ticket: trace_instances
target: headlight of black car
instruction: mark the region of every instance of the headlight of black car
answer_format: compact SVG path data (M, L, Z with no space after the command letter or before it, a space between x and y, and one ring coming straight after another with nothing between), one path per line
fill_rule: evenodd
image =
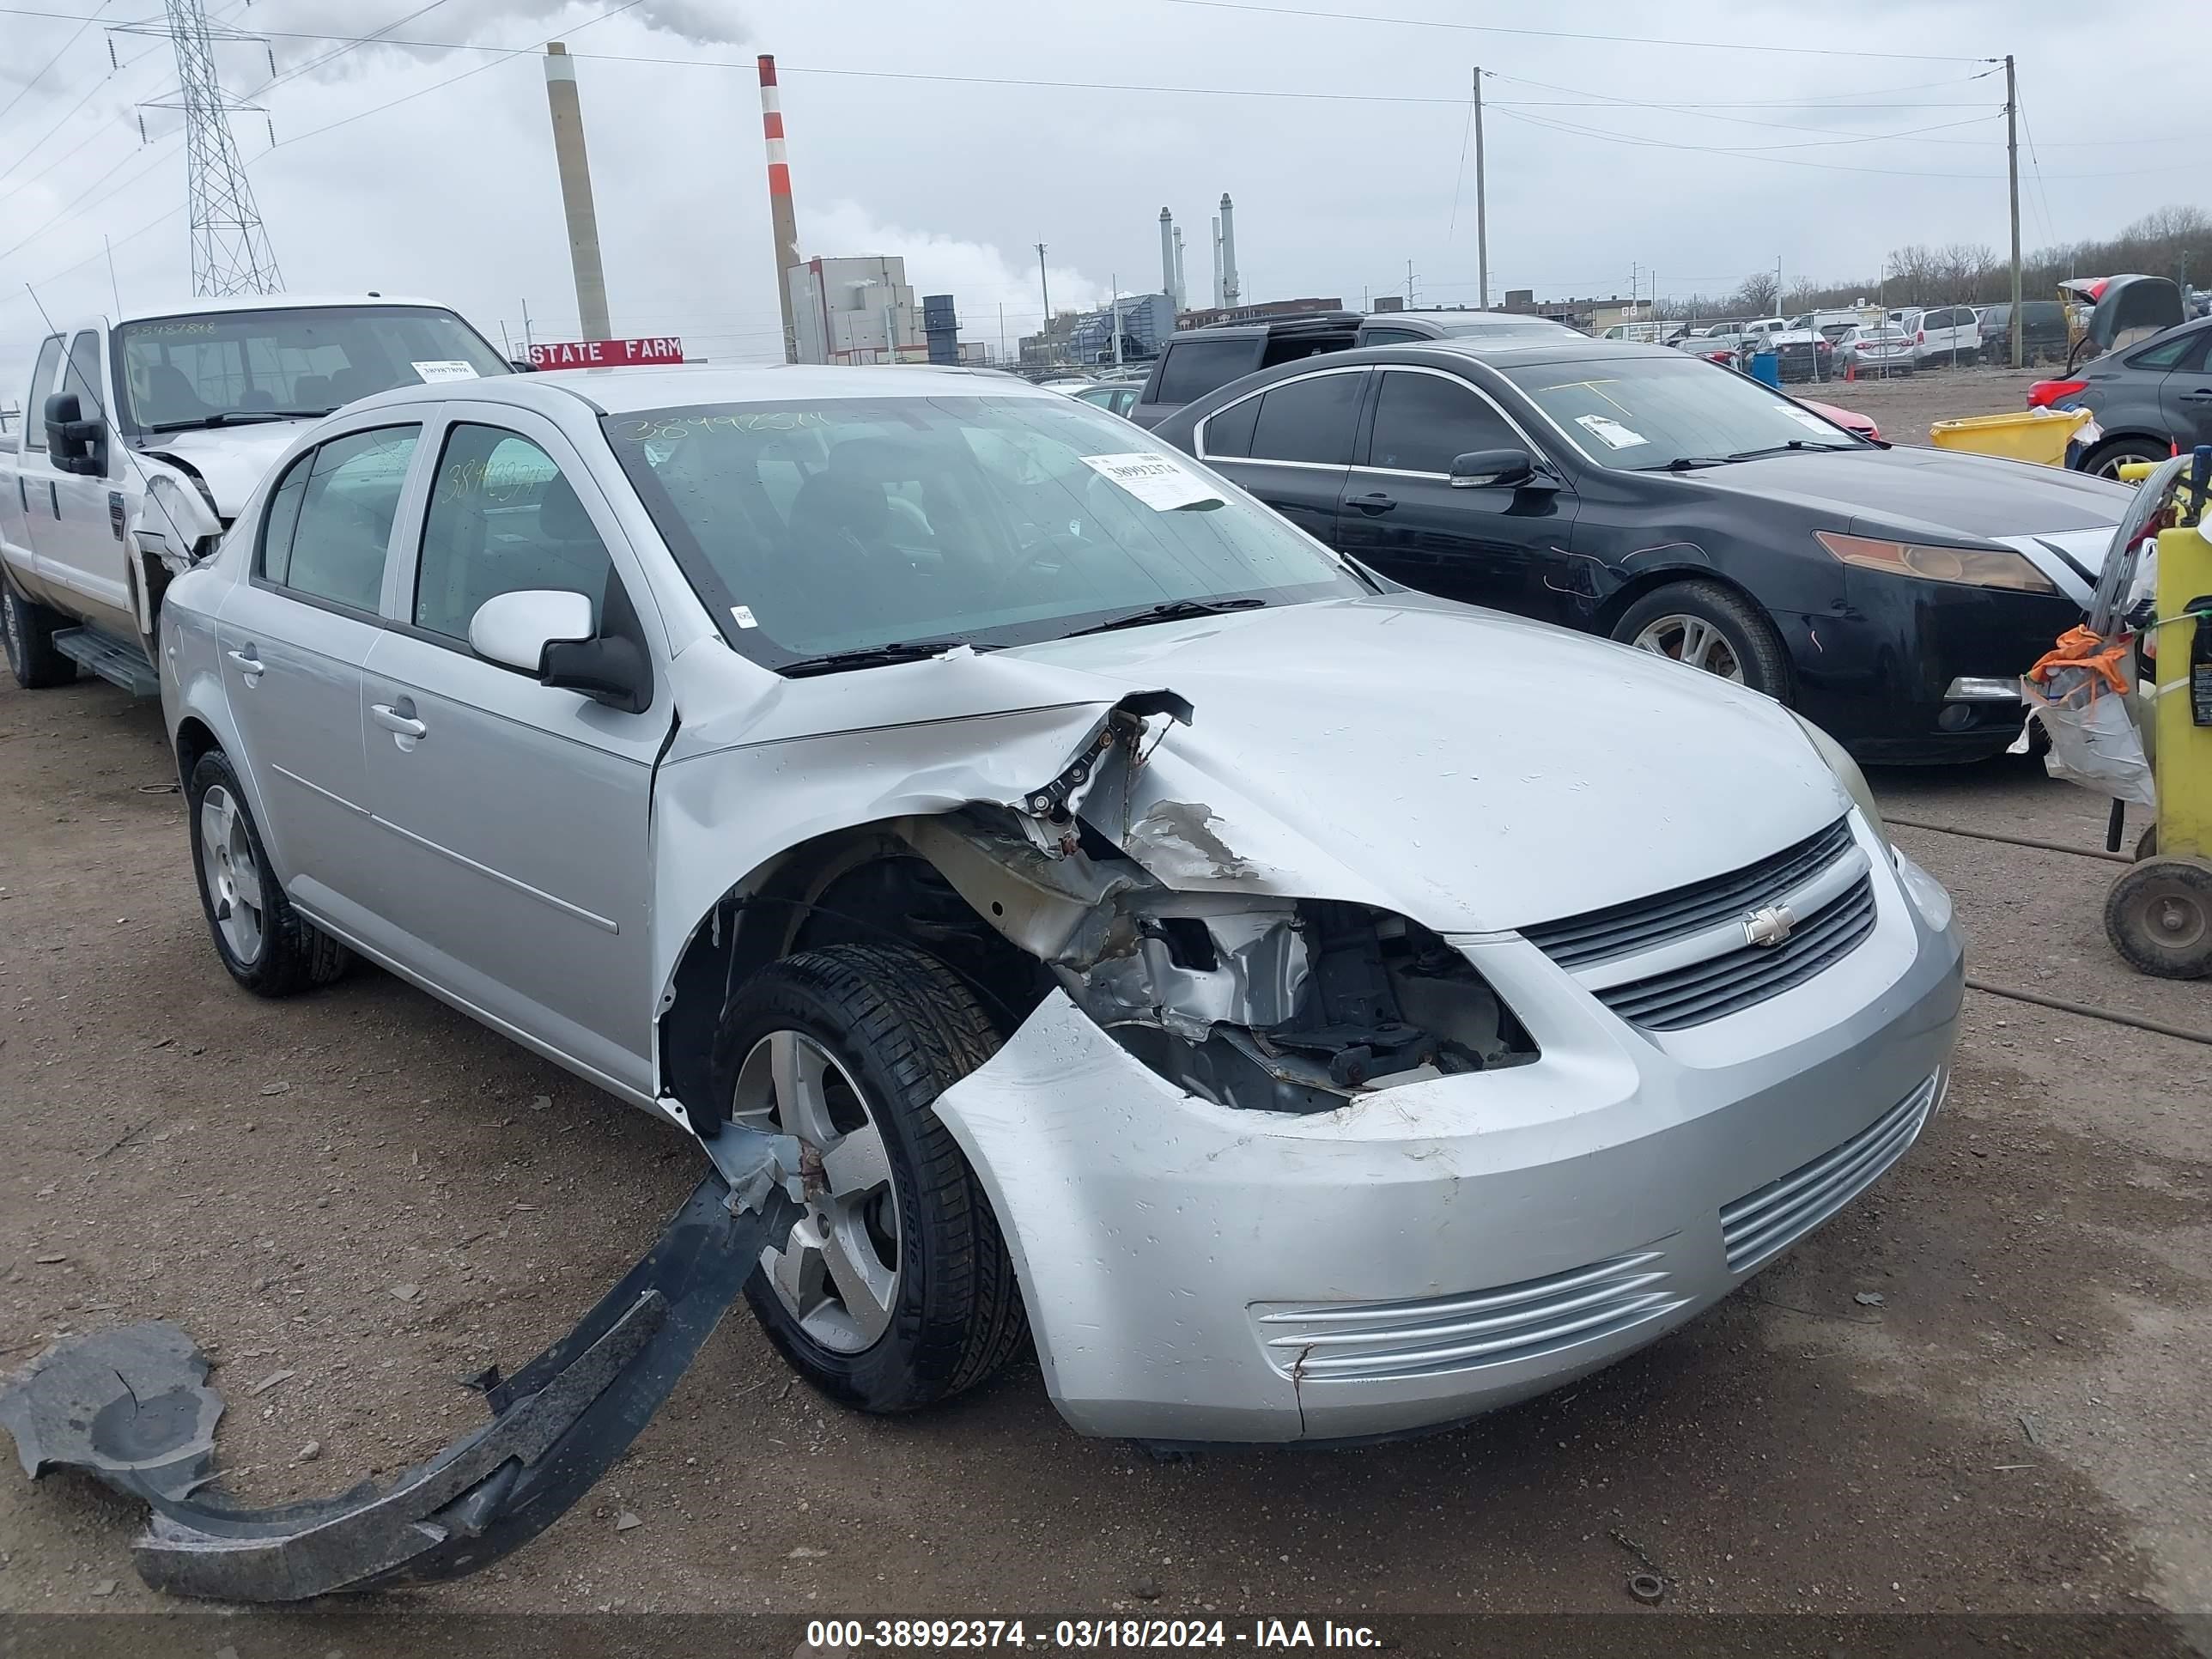
M1822 531L1815 532L1817 541L1834 557L1846 563L1927 580L2006 589L2031 593L2056 594L2057 586L2021 554L2010 549L1978 549L1911 544Z

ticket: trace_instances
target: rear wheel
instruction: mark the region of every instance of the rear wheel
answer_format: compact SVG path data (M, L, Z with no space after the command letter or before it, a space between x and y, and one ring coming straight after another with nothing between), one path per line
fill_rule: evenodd
M2100 445L2084 458L2081 471L2100 477L2118 479L2122 465L2140 462L2159 463L2170 458L2171 446L2144 437L2119 437Z
M3 639L6 658L16 681L23 689L41 689L70 683L76 676L76 663L60 653L52 642L54 632L70 624L59 613L25 599L3 581L0 581L0 639Z
M908 949L840 945L794 955L764 969L738 994L716 1034L715 1075L735 1122L799 1139L806 1206L785 1237L767 1249L745 1291L757 1319L784 1357L813 1386L842 1403L874 1413L922 1407L985 1380L1021 1347L1027 1328L1009 1256L982 1188L933 1109L938 1095L990 1057L1000 1040L972 992L938 959Z
M1643 596L1624 612L1611 632L1613 639L1680 662L1785 701L1790 677L1787 655L1771 623L1759 610L1735 590L1712 581L1690 580L1667 584Z
M2212 975L2212 865L2200 860L2152 856L2125 872L2112 884L2105 913L2108 936L2119 954L2140 972L2160 977L2191 980Z
M188 815L198 886L216 948L226 969L239 984L258 995L277 999L337 979L350 963L351 954L343 945L317 929L295 911L269 861L234 769L222 752L213 750L198 760L187 785Z

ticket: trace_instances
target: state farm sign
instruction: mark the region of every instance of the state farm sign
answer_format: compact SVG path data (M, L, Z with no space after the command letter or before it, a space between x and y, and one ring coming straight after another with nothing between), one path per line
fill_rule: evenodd
M533 367L543 369L682 363L684 360L680 338L663 337L532 344L528 351Z

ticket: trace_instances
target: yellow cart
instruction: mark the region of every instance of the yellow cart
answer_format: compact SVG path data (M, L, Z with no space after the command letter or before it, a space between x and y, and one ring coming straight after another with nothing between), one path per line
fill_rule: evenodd
M2025 412L1936 422L1929 428L1930 442L1936 447L2059 466L2064 465L2068 444L2075 431L2092 418L2090 411L2039 409Z

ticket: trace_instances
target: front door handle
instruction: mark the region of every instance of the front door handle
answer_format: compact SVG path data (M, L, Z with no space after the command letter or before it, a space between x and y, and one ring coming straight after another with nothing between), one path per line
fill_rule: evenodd
M1379 514L1392 510L1397 504L1395 499L1384 493L1378 491L1352 500L1350 504L1370 514Z
M411 715L412 703L403 700L401 706L371 704L372 716L379 726L401 738L421 738L426 735L427 727L423 722Z
M2194 392L2181 393L2182 401L2189 402L2212 402L2212 386L2198 387Z
M242 648L232 649L226 653L237 666L249 685L258 683L258 678L265 670L265 666L258 659L252 646L250 644Z

